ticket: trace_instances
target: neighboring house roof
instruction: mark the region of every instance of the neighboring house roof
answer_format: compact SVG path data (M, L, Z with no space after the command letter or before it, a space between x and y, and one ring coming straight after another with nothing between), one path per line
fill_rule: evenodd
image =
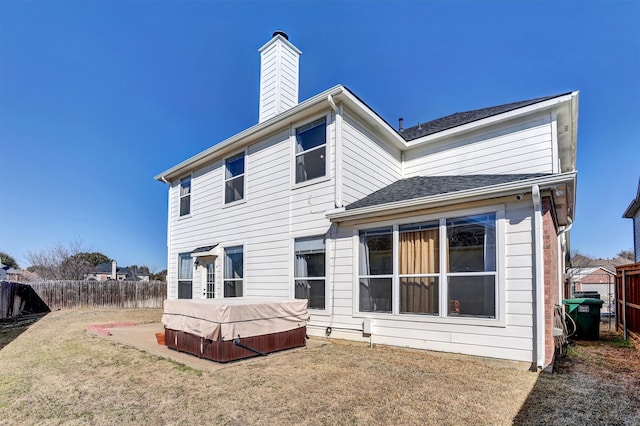
M100 273L106 273L110 274L112 271L112 265L111 261L106 263L102 263L95 266L90 269L90 273L95 273L93 274Z
M574 281L581 281L586 277L599 271L600 274L605 273L613 276L617 275L615 273L603 267L589 267L581 268L569 268L567 271L568 275L573 278Z
M347 206L345 210L349 210L432 196L437 195L485 187L551 175L543 174L509 174L505 175L472 175L450 176L420 176L403 179L395 182Z
M21 280L24 281L30 281L39 280L40 276L36 274L26 270L14 268L10 268L6 270L7 276L11 275L17 277L22 277Z
M640 208L640 179L638 185L638 190L636 198L633 200L631 202L625 211L623 215L623 218L629 218L633 219Z
M571 92L515 102L491 107L456 113L420 124L416 126L404 129L400 134L404 139L408 141L433 134L469 123L531 105L549 100L554 98L571 94Z

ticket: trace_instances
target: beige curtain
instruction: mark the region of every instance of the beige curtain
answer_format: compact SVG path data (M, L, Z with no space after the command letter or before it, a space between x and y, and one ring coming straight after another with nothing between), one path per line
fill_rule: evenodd
M434 229L400 233L399 268L400 275L434 274L439 272L439 248L438 229ZM436 277L402 277L400 281L400 296L401 302L400 311L406 313L438 313L438 283Z

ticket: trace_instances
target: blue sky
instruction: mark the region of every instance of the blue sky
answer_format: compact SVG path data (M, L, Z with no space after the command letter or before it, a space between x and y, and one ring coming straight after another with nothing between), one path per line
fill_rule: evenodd
M258 122L259 49L277 28L284 30L303 53L300 64L300 101L337 84L345 84L392 125L402 116L406 127L457 112L580 89L577 208L571 248L596 257L612 257L621 249L632 248L632 223L620 217L636 193L640 170L640 1L409 1L389 2L339 1L267 2L144 1L0 1L0 182L3 189L0 204L0 248L26 267L26 254L79 238L85 247L116 259L121 265L145 264L158 271L166 267L167 186L153 180L154 175Z

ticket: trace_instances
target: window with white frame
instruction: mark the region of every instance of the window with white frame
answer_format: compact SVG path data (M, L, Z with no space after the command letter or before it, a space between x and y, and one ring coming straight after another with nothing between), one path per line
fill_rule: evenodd
M224 278L223 282L224 290L224 297L243 297L243 263L244 265L243 246L236 246L234 247L227 247L224 251Z
M393 291L393 233L392 228L384 228L364 231L360 231L359 298L359 311L364 312L391 312L393 303L392 295Z
M225 203L231 203L235 201L242 200L244 197L244 187L245 165L245 157L244 153L241 153L225 160Z
M396 312L400 314L419 314L446 317L497 318L496 299L498 282L497 275L497 217L496 212L447 218L420 223L397 225L388 228L359 231L359 312ZM396 293L399 300L393 300ZM397 266L394 273L394 260ZM444 313L441 306L446 306Z
M308 300L308 307L311 309L325 309L325 263L326 259L325 252L325 240L323 236L300 238L294 240L294 249L295 255L294 262L294 268L295 298Z
M178 299L192 299L192 288L193 266L193 260L190 253L180 253L178 256Z
M180 184L180 216L190 215L190 205L191 183L191 176L180 179Z
M300 183L327 175L326 174L326 119L322 119L296 129L295 171L296 179L296 183Z

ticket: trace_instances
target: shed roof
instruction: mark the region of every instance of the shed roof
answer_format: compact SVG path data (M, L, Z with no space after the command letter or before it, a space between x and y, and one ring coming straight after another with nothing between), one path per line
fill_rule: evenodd
M403 179L395 182L367 196L348 205L344 209L349 210L409 200L460 191L485 187L551 175L545 174L497 174L495 175L474 175L452 176L420 176Z

